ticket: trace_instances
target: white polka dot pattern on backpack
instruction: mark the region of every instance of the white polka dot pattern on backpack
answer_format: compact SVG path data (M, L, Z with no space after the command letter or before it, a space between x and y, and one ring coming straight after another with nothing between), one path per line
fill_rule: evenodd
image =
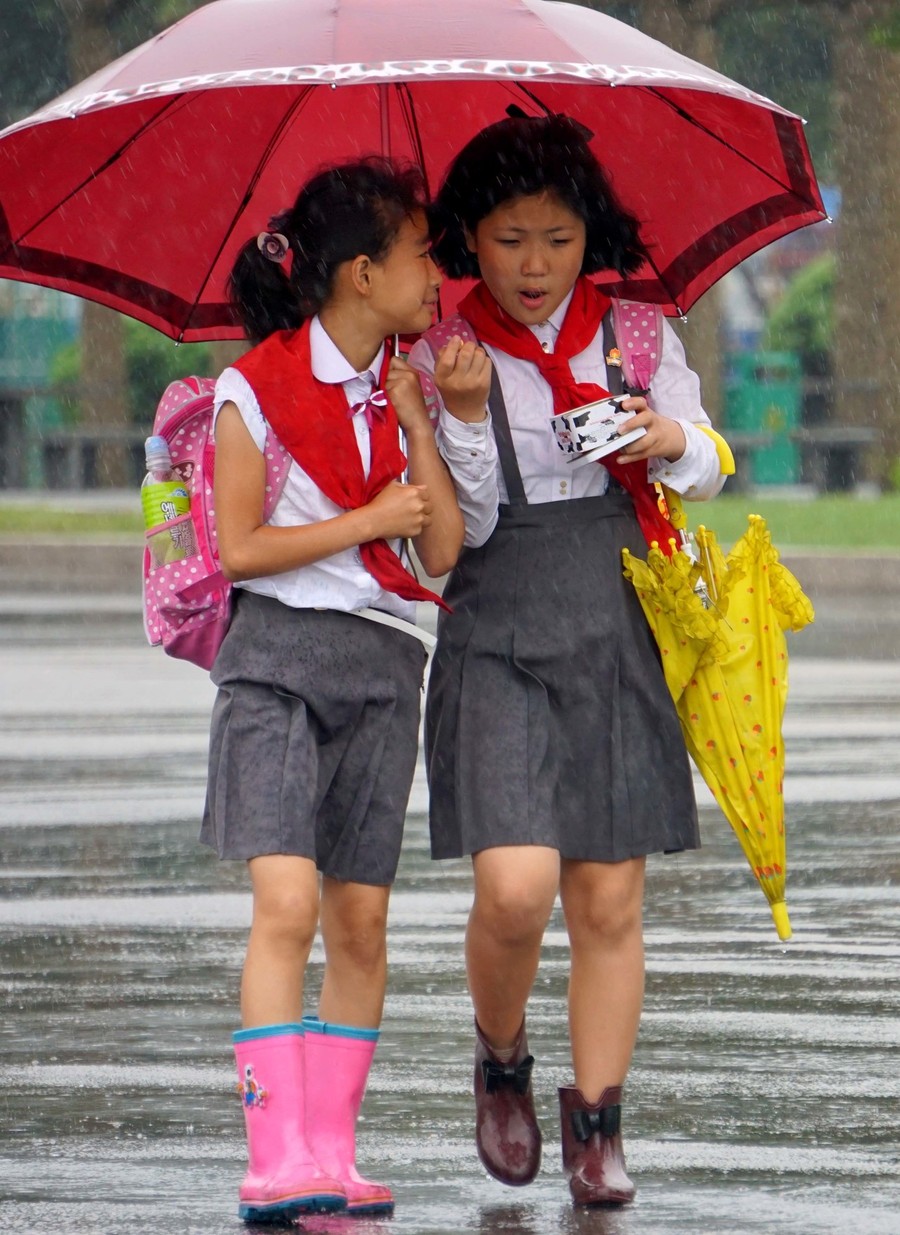
M660 343L662 328L662 313L657 305L612 299L612 320L617 343L622 355L622 373L626 386L642 390L649 389L660 362Z
M191 513L198 551L193 557L152 568L149 552L144 551L143 598L145 632L151 645L162 646L167 653L209 669L228 628L231 612L231 585L222 575L218 561L213 479L216 448L212 434L214 380L192 377L171 382L161 397L154 420L152 432L168 440L173 468L191 493ZM289 468L285 449L268 427L264 451L266 462L266 489L263 517L268 520L283 489Z

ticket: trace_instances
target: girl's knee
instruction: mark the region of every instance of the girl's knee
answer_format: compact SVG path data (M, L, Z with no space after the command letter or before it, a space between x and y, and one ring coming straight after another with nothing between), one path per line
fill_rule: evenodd
M366 972L374 971L385 963L388 895L388 890L367 889L361 894L354 894L352 889L344 888L336 895L335 890L326 884L322 918L323 940L327 959L329 963Z
M386 931L384 922L374 919L367 921L360 921L343 930L330 932L325 941L326 956L329 963L367 973L380 969L386 961Z
M254 895L252 930L258 934L262 934L273 941L307 950L311 947L315 935L318 913L317 900L299 890L283 889L277 892L270 891L263 895Z
M552 911L556 893L556 885L543 879L531 881L513 878L492 880L486 885L477 887L472 917L475 923L491 934L496 941L508 945L532 943L534 939L542 937Z
M642 915L640 903L603 903L596 901L588 901L580 906L575 913L567 913L566 920L571 942L577 945L580 941L613 949L642 936Z
M611 867L597 865L596 869L590 869L586 863L583 869L564 872L562 883L562 904L570 939L574 945L581 941L611 947L619 946L641 935L643 903L643 865Z
M483 850L475 856L475 900L473 908L473 921L503 944L530 944L536 936L540 939L552 913L559 886L559 856L555 849L534 845Z

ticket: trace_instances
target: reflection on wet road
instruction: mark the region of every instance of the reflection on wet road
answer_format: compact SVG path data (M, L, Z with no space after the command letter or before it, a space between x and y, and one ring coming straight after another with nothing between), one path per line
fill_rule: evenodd
M702 788L704 850L653 861L648 884L648 1000L625 1112L626 1146L639 1200L629 1212L574 1212L560 1172L555 1087L569 1080L564 1031L566 944L559 916L552 924L529 1018L537 1097L545 1138L544 1166L535 1184L519 1193L501 1188L482 1172L471 1145L470 1016L460 949L471 884L466 862L433 864L427 859L424 781L417 777L391 919L391 976L385 1022L360 1135L362 1165L394 1185L398 1209L393 1220L322 1218L304 1226L323 1235L694 1235L846 1235L900 1234L900 987L900 861L896 842L900 791L900 666L897 662L794 659L788 721L789 901L796 939L781 946L735 842ZM240 1109L234 1095L230 1043L249 904L242 867L220 865L196 844L211 688L203 673L144 648L131 623L95 615L89 640L54 623L0 634L0 929L4 1000L0 1070L0 1216L6 1231L61 1235L139 1230L145 1235L239 1235L235 1194L244 1158Z

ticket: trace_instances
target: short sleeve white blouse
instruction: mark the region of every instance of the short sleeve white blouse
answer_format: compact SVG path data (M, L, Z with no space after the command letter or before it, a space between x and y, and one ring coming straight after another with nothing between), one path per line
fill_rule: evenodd
M234 586L274 598L291 607L329 609L351 612L370 607L415 623L416 604L382 588L363 564L358 546L292 571L241 581ZM349 408L367 399L375 386L383 358L382 349L365 372L357 373L332 341L316 317L310 327L310 348L313 374L318 380L342 386ZM285 527L311 524L339 516L344 511L324 495L298 463L292 460L285 485L268 523L272 526ZM236 368L226 368L215 385L214 412L216 418L224 402L234 402L256 446L262 452L266 435L266 423L253 389ZM364 469L368 475L371 456L369 430L363 411L353 414L352 422ZM401 541L392 541L390 546L400 554Z

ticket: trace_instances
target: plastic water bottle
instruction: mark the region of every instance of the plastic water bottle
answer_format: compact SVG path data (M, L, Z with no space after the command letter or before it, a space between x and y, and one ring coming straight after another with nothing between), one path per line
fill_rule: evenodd
M154 567L183 559L196 553L196 541L193 524L190 517L190 494L185 484L173 471L170 451L166 440L160 436L150 436L145 443L146 473L141 490L142 506L148 545Z

